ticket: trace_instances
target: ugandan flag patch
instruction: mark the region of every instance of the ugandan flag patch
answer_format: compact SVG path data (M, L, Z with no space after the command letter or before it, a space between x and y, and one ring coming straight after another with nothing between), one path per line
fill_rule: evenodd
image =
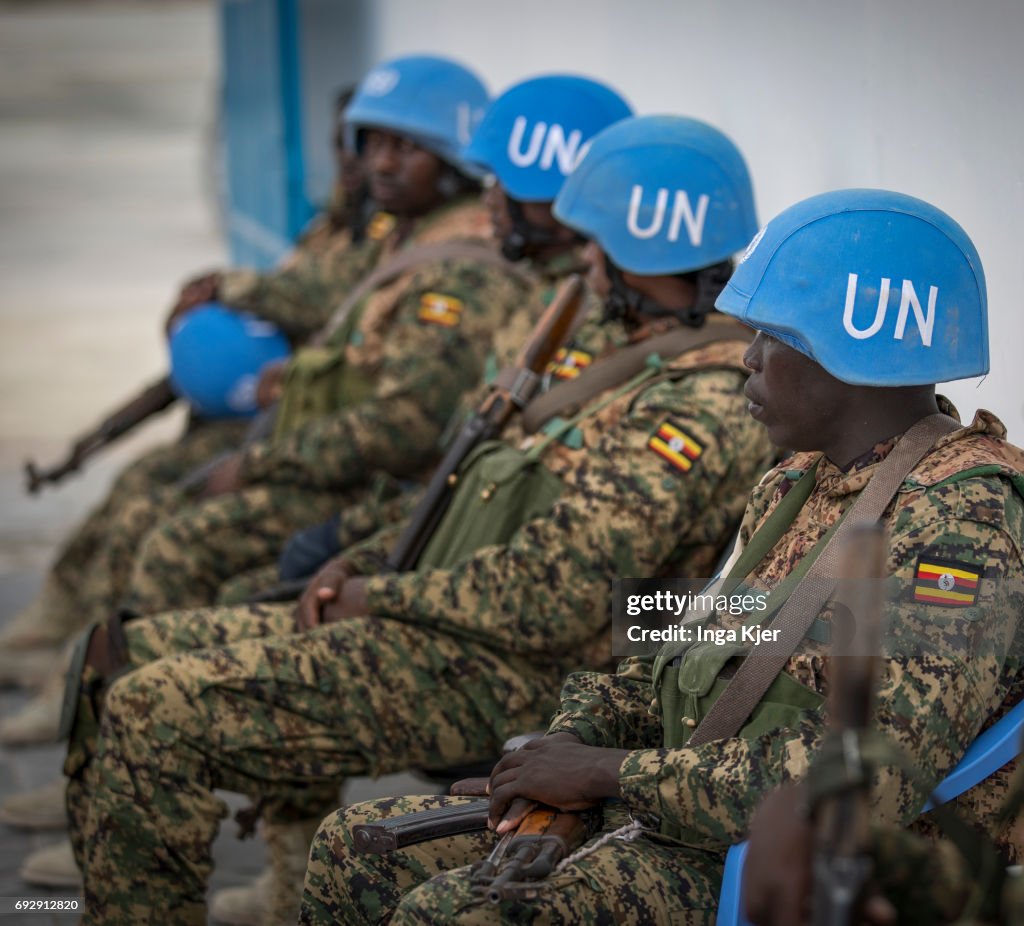
M704 446L670 420L665 420L648 440L647 446L677 469L687 473L704 451Z
M366 234L369 239L375 241L379 241L387 237L395 227L396 223L396 219L394 215L384 212L378 212L373 215L368 224L366 230Z
M552 374L555 378L565 380L574 379L579 376L581 371L590 365L593 361L593 355L583 350L560 348L547 368L547 372Z
M977 566L967 563L931 557L925 554L918 559L914 582L914 602L933 604L949 607L969 607L977 602L981 571Z
M464 306L462 301L452 296L429 292L422 296L418 313L418 319L422 322L450 328L458 326Z

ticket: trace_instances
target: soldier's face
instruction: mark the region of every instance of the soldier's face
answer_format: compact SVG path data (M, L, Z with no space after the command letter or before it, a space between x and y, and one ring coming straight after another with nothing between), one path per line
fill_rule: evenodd
M403 216L415 216L430 211L440 200L438 185L444 167L440 159L405 137L381 130L368 130L365 134L361 156L367 174L371 196L382 209Z
M483 199L490 216L496 237L500 240L508 236L513 228L513 221L509 209L509 198L501 184L495 181L484 190ZM552 202L520 202L523 218L529 224L548 231L557 232L562 231L562 225L552 216Z
M810 358L763 332L758 332L744 356L744 363L752 372L744 389L750 414L767 428L770 440L778 447L793 450L819 450L831 445L838 430L852 426L843 415L852 387L836 379Z

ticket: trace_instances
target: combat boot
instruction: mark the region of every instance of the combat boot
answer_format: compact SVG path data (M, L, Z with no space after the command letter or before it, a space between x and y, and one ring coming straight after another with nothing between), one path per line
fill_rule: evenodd
M72 846L69 838L52 845L32 852L25 859L19 871L19 875L26 883L35 886L82 891L83 880L74 858Z
M298 917L310 845L320 821L311 819L295 823L286 824L262 822L262 831L268 848L269 864L259 876L247 886L222 890L215 894L210 905L210 916L213 921L231 926L281 926L294 924Z
M57 742L59 725L64 693L64 680L62 674L54 674L41 692L19 710L0 722L0 744L7 746L23 746ZM60 665L66 665L65 658Z
M0 804L0 822L10 826L28 830L48 830L67 829L68 823L65 802L66 780L62 777L51 783L35 789L10 796Z

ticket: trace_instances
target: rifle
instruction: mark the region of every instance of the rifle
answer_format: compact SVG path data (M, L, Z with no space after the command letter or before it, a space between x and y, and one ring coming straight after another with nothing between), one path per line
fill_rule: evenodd
M388 569L397 572L412 571L446 509L459 478L459 467L476 446L499 435L513 415L526 406L537 390L543 373L570 333L583 302L583 278L574 274L566 280L537 324L510 371L503 371L480 406L463 426L427 486L424 494L387 559Z
M108 416L95 428L75 440L69 453L61 463L45 469L38 468L35 462L30 460L24 464L27 494L37 494L46 483L57 483L70 473L77 471L88 458L133 429L146 419L170 406L178 398L171 388L169 378L165 377L145 388L141 393Z
M503 835L487 858L473 867L470 881L472 890L494 904L515 897L526 899L535 888L535 883L549 876L561 861L585 841L589 828L591 814L563 813L548 807L538 807L529 813L515 830ZM359 853L384 854L433 839L486 830L490 799L482 798L458 805L443 806L390 818L371 824L358 824L353 827L353 845Z
M490 903L497 904L513 898L528 899L536 889L535 883L547 878L565 858L585 841L588 831L588 817L582 814L559 812L549 807L538 807L527 815L514 832L507 833L498 843L488 858L473 869L470 876L471 889L474 893L483 894Z
M837 609L830 660L830 736L841 755L846 787L831 790L818 804L815 820L815 852L813 869L812 926L849 926L856 921L858 907L873 869L869 834L870 812L869 798L870 774L865 773L862 751L863 734L870 728L879 660L880 634L884 604L883 588L886 545L884 532L878 524L853 531L842 553L840 575L843 582L842 606Z

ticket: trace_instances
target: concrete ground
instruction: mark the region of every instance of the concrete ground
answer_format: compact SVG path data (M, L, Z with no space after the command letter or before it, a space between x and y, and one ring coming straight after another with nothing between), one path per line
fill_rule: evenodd
M144 448L172 437L181 423L180 413L168 414L89 464L85 472L34 498L23 494L22 462L56 463L73 437L165 369L161 321L182 278L224 262L209 191L211 118L216 82L215 4L198 2L63 2L57 3L0 3L0 311L0 623L32 600L53 550L68 530L102 496L117 470ZM76 915L14 912L12 898L65 896L23 886L16 874L24 853L57 838L22 834L0 826L0 923L73 923ZM55 777L62 757L58 746L0 751L0 799ZM257 841L238 842L227 825L216 847L217 872L213 886L242 883L262 866L262 848ZM376 781L350 784L348 799L425 789L407 775ZM0 691L0 712L6 715L26 702L25 693Z

